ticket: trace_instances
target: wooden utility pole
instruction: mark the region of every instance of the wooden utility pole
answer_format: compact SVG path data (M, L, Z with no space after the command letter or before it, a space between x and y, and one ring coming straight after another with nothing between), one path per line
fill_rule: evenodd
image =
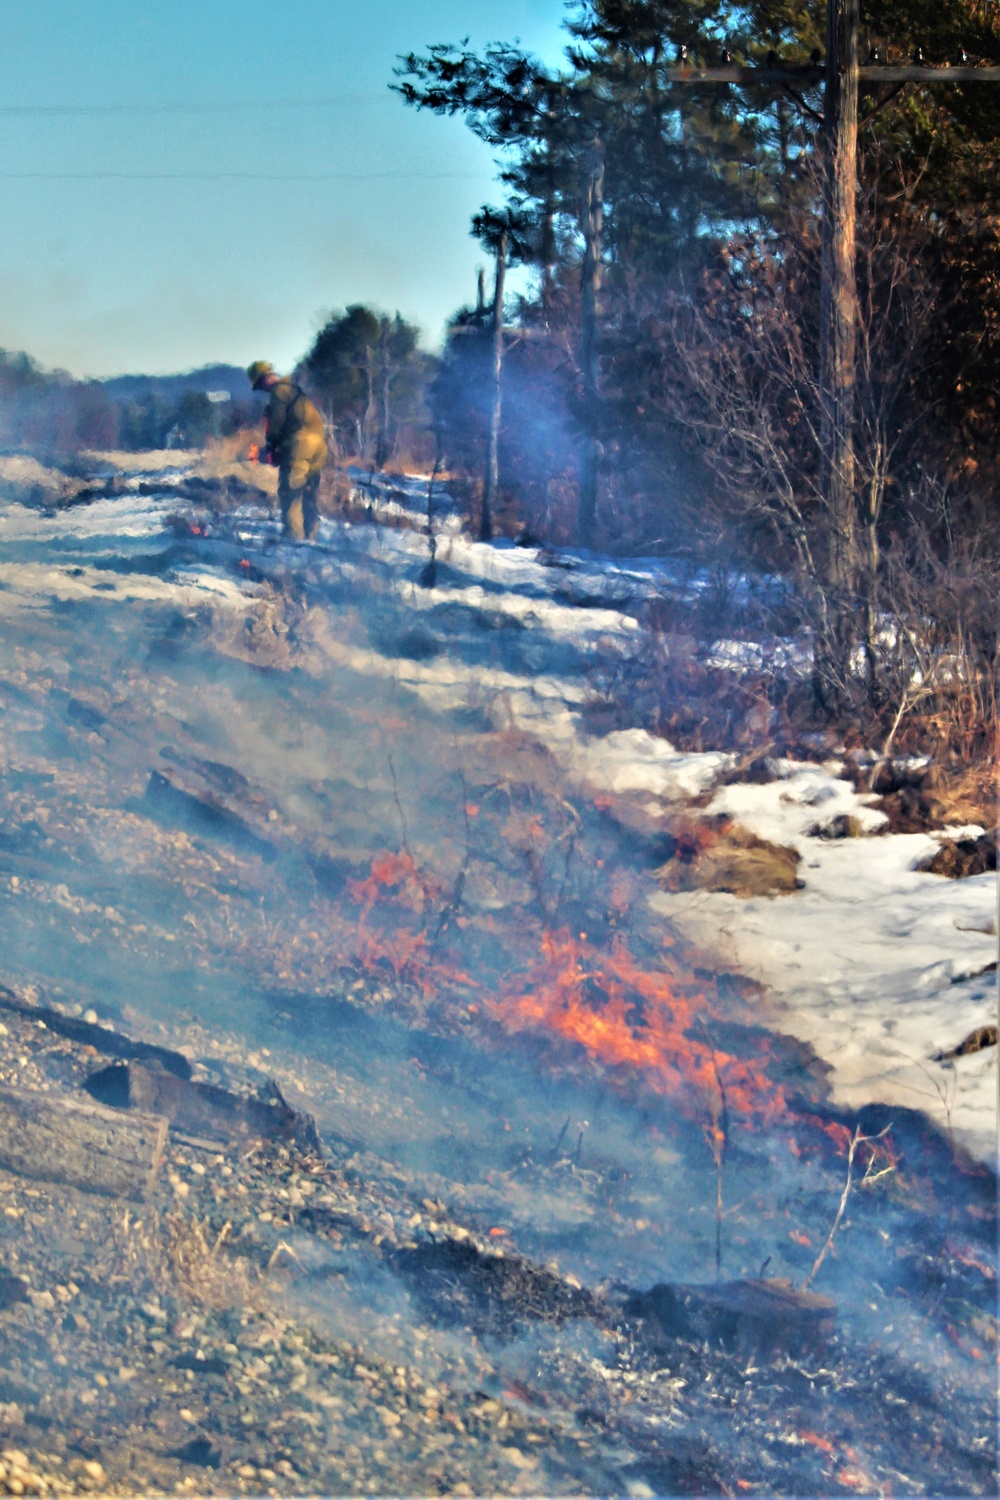
M859 0L828 0L823 137L823 195L819 389L820 395L822 492L829 511L829 582L844 587L852 574L855 558L854 514L856 471L854 438L855 422L855 384L858 317L856 267Z
M855 393L858 322L856 275L856 222L858 102L860 83L896 85L876 109L908 83L958 84L1000 82L998 67L858 64L859 0L827 0L827 50L825 64L798 66L773 63L757 68L730 66L711 68L679 67L665 71L669 82L695 86L707 84L775 85L802 104L798 89L824 82L823 137L823 196L820 355L821 460L822 494L830 518L830 584L841 587L849 582L856 562L855 513L856 506Z
M504 348L503 306L508 240L507 229L502 229L498 236L496 254L496 271L491 326L491 403L489 417L486 468L479 537L486 542L493 536L493 519L497 506L499 483L499 445L502 411L502 376Z
M604 153L603 143L598 134L589 150L581 210L581 223L585 247L581 278L581 371L584 400L589 430L585 440L580 485L578 520L578 540L583 547L591 546L596 512L600 445L594 429L598 407L599 353L598 319L602 272Z

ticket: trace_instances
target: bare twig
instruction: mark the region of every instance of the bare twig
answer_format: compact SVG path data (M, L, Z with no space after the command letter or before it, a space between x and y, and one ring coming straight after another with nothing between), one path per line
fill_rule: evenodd
M431 938L431 946L439 939L451 920L460 910L464 891L464 887L472 857L471 829L468 806L469 799L468 788L458 751L457 735L455 737L456 768L461 785L461 804L464 823L465 841L464 857L453 883L451 895L442 908Z
M700 1019L699 1024L709 1048L718 1097L713 1098L710 1105L711 1121L709 1143L716 1169L716 1225L715 1258L717 1280L721 1278L721 1237L723 1214L723 1172L725 1153L728 1142L729 1119L725 1091L718 1065L717 1054L710 1034L704 1021Z
M412 860L412 854L409 846L407 821L400 797L397 779L391 751L387 751L387 759L390 772L394 801L400 818L401 828L401 846L404 853Z
M846 1180L836 1214L826 1240L808 1274L797 1289L801 1292L807 1289L819 1270L827 1254L832 1247L836 1233L844 1214L853 1183L853 1167L856 1154L861 1145L872 1145L885 1137L891 1129L891 1124L885 1127L876 1136L866 1136L861 1133L860 1126L856 1127L850 1143L848 1151ZM863 1181L872 1181L894 1170L891 1165L869 1178L875 1156L874 1151L868 1163Z

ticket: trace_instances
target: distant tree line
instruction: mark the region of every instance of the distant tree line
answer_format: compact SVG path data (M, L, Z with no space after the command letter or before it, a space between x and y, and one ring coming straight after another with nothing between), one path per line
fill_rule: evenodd
M429 397L438 361L419 346L420 331L397 312L393 317L357 303L341 313L332 313L325 321L296 372L322 408L336 456L381 468L403 454L410 460L426 461L433 418Z
M199 448L211 437L226 437L259 421L263 402L255 396L213 401L203 389L181 387L176 393L164 395L153 380L132 382L128 393L115 392L116 381L78 380L62 370L46 370L26 353L0 350L0 450L31 452L56 459L65 458L85 449L134 451L167 447Z

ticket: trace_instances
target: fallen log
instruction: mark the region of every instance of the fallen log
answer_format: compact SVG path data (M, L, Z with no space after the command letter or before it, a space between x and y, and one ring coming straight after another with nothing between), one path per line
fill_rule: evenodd
M189 1078L191 1074L190 1063L183 1055L171 1049L132 1039L107 1027L65 1014L46 1006L21 1002L6 986L0 985L0 1009L18 1015L36 1023L41 1022L50 1031L109 1056L147 1060L156 1064L179 1077Z
M92 1097L117 1110L138 1110L164 1116L173 1127L226 1142L254 1136L292 1144L307 1152L319 1152L322 1146L313 1116L290 1107L273 1084L271 1099L239 1095L217 1085L195 1082L176 1076L151 1060L148 1064L134 1061L111 1065L90 1076L83 1086Z
M0 1088L0 1166L27 1178L64 1184L109 1196L142 1199L149 1193L161 1163L167 1139L167 1119L147 1113L123 1114L99 1104L21 1089Z
M625 1304L626 1315L644 1320L649 1332L673 1338L716 1344L742 1355L756 1353L765 1357L780 1353L797 1354L820 1351L835 1330L836 1303L826 1296L796 1289L784 1278L769 1278L713 1284L657 1284L647 1292L633 1294Z
M164 826L181 828L190 833L208 836L244 852L259 854L266 862L274 861L277 852L272 844L253 829L244 819L220 802L185 790L154 769L150 774L144 798L145 810Z

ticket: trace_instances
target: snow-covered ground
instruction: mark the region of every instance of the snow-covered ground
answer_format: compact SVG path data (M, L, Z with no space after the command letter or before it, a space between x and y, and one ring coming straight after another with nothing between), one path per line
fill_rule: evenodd
M838 775L838 764L822 767L784 763L777 780L762 785L730 784L719 789L706 812L728 813L759 836L799 851L804 888L790 895L744 901L723 893L690 892L654 895L651 903L685 934L717 956L722 954L768 987L780 1028L809 1043L830 1066L834 1099L851 1107L873 1100L925 1110L984 1162L996 1158L997 1049L993 1047L945 1062L934 1062L934 1054L953 1048L975 1029L996 1019L996 974L987 971L997 958L997 885L993 874L952 881L917 869L938 846L932 835L880 833L881 818ZM845 813L867 828L861 837L824 839L814 833Z
M882 819L841 777L841 765L777 763L770 783L718 785L706 814L728 813L757 835L799 851L802 888L792 894L747 900L713 892L656 893L649 904L703 950L759 979L770 995L771 1023L811 1044L829 1066L836 1101L854 1106L875 1100L924 1110L982 1160L995 1160L998 1050L994 1047L945 1063L933 1058L996 1016L996 978L986 971L997 955L997 883L992 875L951 882L916 868L935 848L934 836L885 834ZM554 557L538 548L474 542L447 517L439 533L434 587L421 583L428 541L420 531L323 521L318 547L305 551L280 544L273 519L250 510L237 516L227 534L249 558L363 587L375 568L402 611L435 632L435 654L421 661L331 628L318 642L332 661L361 677L390 677L441 712L475 705L499 728L515 728L542 741L581 793L632 796L653 820L666 817L719 781L732 759L719 752L684 754L638 727L597 736L587 731L583 711L591 691L587 675L603 658L642 648L642 608L651 599L698 586L661 560L612 561L583 553ZM117 547L147 547L178 503L166 488L162 498L124 496L50 516L15 505L0 509L0 543L18 552L0 564L0 596L23 603L34 597L170 598L181 604L251 605L259 586L236 577L219 538L165 572L113 572L91 564ZM448 625L462 611L503 640L489 661ZM860 836L824 839L821 832L843 813L851 816ZM40 550L55 539L78 549L78 557L49 558ZM426 482L410 481L406 497L412 515ZM739 668L740 655L720 641L716 654Z

